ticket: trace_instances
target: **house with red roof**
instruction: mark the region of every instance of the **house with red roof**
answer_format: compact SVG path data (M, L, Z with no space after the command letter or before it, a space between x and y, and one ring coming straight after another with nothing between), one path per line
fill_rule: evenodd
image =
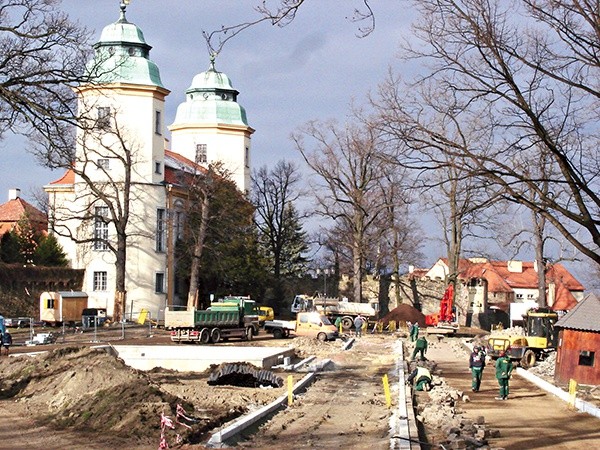
M8 201L0 205L0 238L6 233L12 231L18 226L18 222L23 219L27 219L33 228L37 231L45 233L47 230L48 222L46 214L41 211L20 197L20 189L9 189Z
M523 313L530 308L539 306L538 299L539 295L538 282L539 273L536 262L510 261L491 261L485 258L473 258L459 260L459 269L457 277L461 285L461 289L457 291L457 306L459 317L463 315L463 324L477 323L480 315L496 311L505 313L511 322L520 321ZM546 305L556 311L569 311L584 297L584 286L561 264L553 264L546 267ZM432 279L447 279L449 275L449 267L447 258L440 258L428 272L426 276Z

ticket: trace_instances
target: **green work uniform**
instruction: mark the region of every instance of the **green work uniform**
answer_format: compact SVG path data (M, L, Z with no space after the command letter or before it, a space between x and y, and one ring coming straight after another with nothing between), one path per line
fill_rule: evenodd
M412 356L412 360L414 360L417 353L420 353L420 358L421 360L425 360L425 356L424 356L427 350L428 343L425 337L419 337L416 342L414 350Z
M496 369L496 377L498 381L499 385L499 395L498 399L507 400L509 393L509 379L511 375L513 368L512 362L508 356L502 356L497 359L495 367Z

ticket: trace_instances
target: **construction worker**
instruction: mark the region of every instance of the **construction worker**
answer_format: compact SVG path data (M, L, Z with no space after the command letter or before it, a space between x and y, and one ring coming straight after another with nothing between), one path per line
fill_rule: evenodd
M420 360L424 360L426 359L424 355L427 351L428 343L425 337L423 336L416 340L415 347L411 359L414 360L417 353L420 353Z
M479 392L483 372L485 365L485 353L481 347L475 346L470 356L469 361L469 367L471 371L472 377L472 392Z
M335 320L334 325L341 335L342 331L342 325L341 327L342 320L341 316L337 316Z
M410 340L411 342L415 342L418 338L419 332L419 327L418 322L416 322L410 326L409 332Z
M12 345L12 337L10 333L6 330L2 337L2 344L4 348L6 351L6 355L10 354L9 353L10 346Z
M355 331L357 337L361 337L362 336L362 332L363 324L365 323L365 319L359 314L355 317L354 321Z
M496 377L500 386L499 391L499 396L494 399L498 400L507 400L509 393L509 381L513 368L512 362L508 356L507 356L505 351L502 351L499 358L497 359L495 367L496 369Z
M427 391L431 390L432 386L432 377L430 372L428 368L419 363L417 367L413 370L405 382L408 384L414 381L415 386L415 390L420 391Z

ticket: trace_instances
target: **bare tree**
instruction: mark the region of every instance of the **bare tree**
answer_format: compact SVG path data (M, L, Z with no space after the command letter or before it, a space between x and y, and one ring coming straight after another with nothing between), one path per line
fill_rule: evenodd
M523 0L509 3L485 0L427 0L414 3L421 16L413 28L422 45L407 48L407 56L428 65L424 76L409 88L413 93L418 86L447 93L436 102L422 94L402 102L398 111L399 125L415 150L426 151L429 165L438 164L444 157L450 157L463 172L495 187L506 200L523 205L548 222L582 253L600 264L600 230L598 174L600 167L596 149L598 144L596 112L600 91L597 87L600 13L595 3L550 0L544 1ZM444 109L448 112L446 123L452 124L453 129L442 129L431 121L435 113ZM529 169L543 155L547 156L548 171L532 173ZM471 129L467 135L459 130Z
M73 172L75 181L74 188L76 198L64 200L55 196L50 200L50 227L55 234L68 238L76 244L81 245L79 253L82 257L89 250L105 250L113 253L116 272L113 321L121 321L126 301L126 272L127 250L132 240L138 237L152 238L149 234L140 231L140 223L144 222L146 218L134 217L136 224L132 227L132 202L144 201L146 188L143 183L135 181L135 175L137 168L141 162L137 145L124 126L117 122L117 113L104 117L101 123L83 125L77 139L80 150L76 154L67 150L68 155L57 153L53 155L59 160L69 156L73 158L67 169ZM115 233L108 233L111 228Z
M66 124L76 125L76 93L74 89L80 82L85 81L84 68L89 55L89 31L70 20L66 14L58 10L60 0L12 0L0 2L0 41L2 49L0 56L0 65L2 76L0 80L0 139L8 131L48 141L60 136Z
M274 281L274 303L280 303L284 298L282 278L301 274L306 259L303 255L308 249L307 239L302 227L295 203L299 198L301 191L297 188L300 178L297 166L293 163L280 160L270 172L265 165L255 171L252 178L252 197L256 210L256 217L255 222L260 234L260 239L271 262L271 268Z
M294 142L312 171L316 174L320 182L319 188L315 193L317 201L317 213L334 220L339 230L344 230L350 233L348 245L352 253L352 268L354 299L360 302L362 297L362 280L366 255L370 244L368 240L369 230L385 210L387 206L379 193L378 184L386 168L384 161L380 158L378 147L379 141L375 128L368 125L348 125L341 129L335 122L322 123L311 122L293 136ZM316 148L311 152L305 145L304 136L308 136L316 141Z
M306 0L277 0L270 2L264 1L253 8L258 14L257 18L240 24L228 25L223 25L220 29L209 32L203 30L203 35L205 39L209 53L212 55L220 53L227 42L245 30L265 22L277 27L284 27L293 22L296 16ZM355 0L359 6L355 7L352 14L349 18L350 21L367 25L359 26L357 33L357 37L365 37L372 33L375 28L375 16L371 7L369 0Z

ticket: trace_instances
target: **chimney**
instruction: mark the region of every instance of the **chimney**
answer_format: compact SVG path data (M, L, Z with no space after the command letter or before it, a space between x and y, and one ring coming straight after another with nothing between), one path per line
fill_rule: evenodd
M20 199L20 189L18 188L12 188L14 189L9 189L8 199L9 201L18 199L19 197Z

